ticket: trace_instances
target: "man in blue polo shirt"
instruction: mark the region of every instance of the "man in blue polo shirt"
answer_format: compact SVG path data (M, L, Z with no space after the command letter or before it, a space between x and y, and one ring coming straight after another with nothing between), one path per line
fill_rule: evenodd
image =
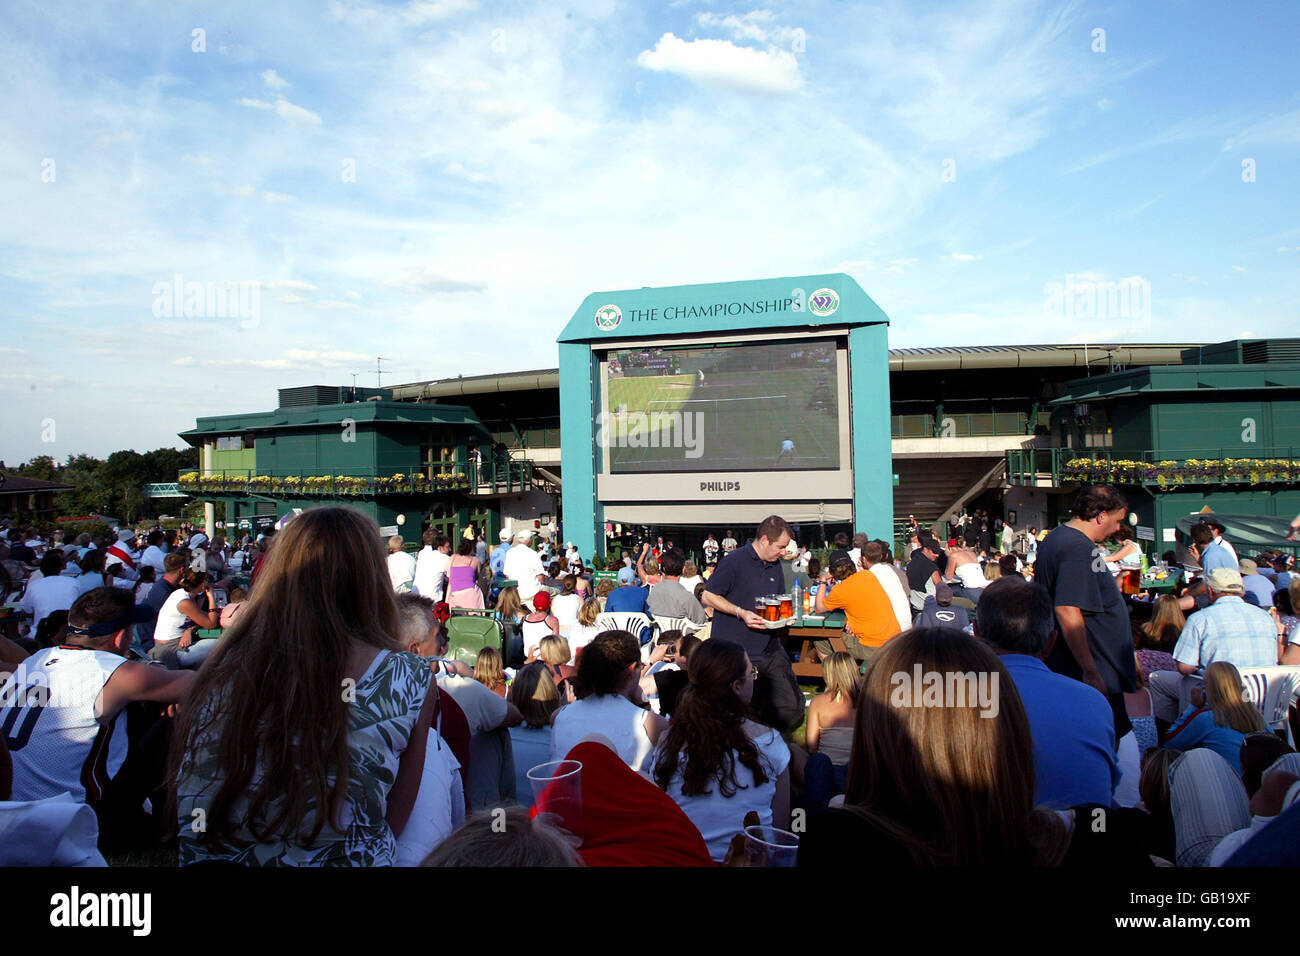
M791 539L791 531L786 521L778 516L770 516L763 521L754 540L726 555L706 584L702 602L715 611L712 621L711 638L742 644L758 671L751 704L759 721L781 730L794 730L803 719L805 703L781 639L787 629L767 630L761 617L754 612L755 598L784 592L784 578L779 558Z
M1051 597L1042 584L1031 584L1018 577L1003 577L984 589L976 611L975 634L990 645L1010 674L1026 710L1033 739L1036 804L1059 810L1088 803L1110 807L1120 778L1112 713L1106 696L1091 685L1050 671L1044 661L1056 640L1054 609Z

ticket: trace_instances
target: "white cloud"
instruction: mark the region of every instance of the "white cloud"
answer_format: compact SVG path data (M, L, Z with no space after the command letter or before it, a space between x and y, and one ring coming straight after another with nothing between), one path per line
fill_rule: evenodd
M445 19L475 10L478 6L477 0L413 0L403 11L404 18L413 23L420 23Z
M467 170L460 162L453 162L444 167L444 172L462 178L475 183L487 182L489 177L485 174L480 172Z
M291 294L277 297L276 301L287 304L298 304L307 300L303 297L298 295Z
M234 187L231 194L241 197L250 197L256 193L256 187L248 184L245 184Z
M290 84L285 80L273 69L268 69L259 74L267 87L276 90L287 88Z
M1110 110L1115 105L1113 100L1107 98L1103 98L1098 100L1096 105L1099 110L1104 112Z
M361 299L362 297L360 294L354 291L349 291L345 293L345 297L350 299L357 300Z
M273 111L282 118L294 122L306 123L310 125L320 125L323 121L318 114L292 103L283 97L279 98L273 103L260 99L244 97L239 99L239 104L253 109Z
M483 292L487 286L481 281L446 275L429 268L412 270L395 276L385 281L385 286L410 293L450 293Z
M651 71L674 73L685 77L702 86L745 92L788 94L797 91L804 83L794 54L778 49L759 50L737 46L731 42L711 39L683 40L669 32L660 37L653 50L643 51L637 58L638 65Z
M339 300L331 300L325 299L311 303L311 307L317 309L324 311L339 311L354 310L358 307L352 302L347 302Z
M263 191L262 195L264 200L269 203L281 203L291 201L294 197L288 194L281 193L270 191Z
M1236 272L1240 274L1244 274L1248 271L1246 268L1239 265L1232 265L1231 268Z
M767 44L787 45L804 36L802 29L777 24L775 15L770 10L756 10L743 15L728 15L723 17L707 12L697 15L697 21L701 26L721 28L731 33L734 39L739 41L752 40Z
M976 260L978 258L976 255L964 253L953 253L949 255L941 256L941 258L956 262L967 262Z
M317 291L318 287L310 283L299 280L271 280L261 282L260 286L262 290L268 290L285 289L297 291L313 292Z

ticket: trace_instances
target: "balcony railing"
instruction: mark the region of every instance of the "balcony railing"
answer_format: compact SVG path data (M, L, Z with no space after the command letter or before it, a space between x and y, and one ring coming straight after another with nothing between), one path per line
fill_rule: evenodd
M985 413L956 413L946 414L936 422L934 414L909 414L891 415L891 437L897 439L950 437L954 438L1033 435L1037 424L1049 425L1050 421L1049 413L1041 413L1035 421L1031 421L1026 412L989 412Z
M1013 484L1035 485L1048 481L1054 486L1069 483L1106 483L1171 489L1187 485L1279 485L1300 484L1300 449L1288 446L1261 449L1244 458L1239 449L1211 449L1119 451L1054 448L1012 450L1006 453L1008 481Z
M388 495L435 494L447 492L458 492L469 495L511 494L531 490L534 466L527 459L495 463L457 463L437 472L398 472L390 475L316 474L260 475L247 470L215 471L206 475L191 471L181 473L176 484L181 492L192 495L217 494L271 495L293 497L360 497Z

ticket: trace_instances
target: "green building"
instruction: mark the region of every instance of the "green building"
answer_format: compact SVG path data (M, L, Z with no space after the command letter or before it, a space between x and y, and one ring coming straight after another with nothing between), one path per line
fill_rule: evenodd
M533 491L532 462L509 456L469 408L450 404L421 404L393 401L391 390L311 386L279 390L279 407L273 411L199 418L195 427L179 436L201 451L199 470L179 475L175 488L151 488L155 498L173 493L205 502L208 527L223 519L227 531L260 530L297 509L326 504L350 507L369 515L388 534L400 534L410 543L418 543L422 530L428 527L457 539L470 525L493 541L501 523L499 502Z
M1107 482L1123 488L1138 519L1139 539L1156 555L1175 547L1180 520L1207 509L1223 515L1250 516L1261 526L1285 527L1300 510L1300 339L1233 341L1183 350L1181 365L1143 367L1068 382L1063 394L1051 403L1053 447L1008 453L1008 476L1013 483L1048 488L1051 517L1060 521L1067 515L1070 497L1080 484ZM1086 448L1082 437L1097 415L1109 421L1111 440L1108 449Z

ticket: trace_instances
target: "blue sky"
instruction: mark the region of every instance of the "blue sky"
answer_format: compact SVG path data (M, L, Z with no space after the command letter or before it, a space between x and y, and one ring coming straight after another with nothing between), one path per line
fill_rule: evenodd
M555 338L584 296L595 290L846 271L890 314L892 347L1097 341L1201 341L1300 333L1300 80L1294 64L1300 5L1221 3L642 3L578 0L561 5L440 0L241 3L8 3L0 24L0 408L0 457L9 460L174 445L198 415L273 408L278 386L374 381L375 355L386 356L384 383L555 366ZM158 291L180 274L185 282L258 284L258 314L167 315ZM1061 310L1047 293L1068 280L1133 290L1133 309Z

